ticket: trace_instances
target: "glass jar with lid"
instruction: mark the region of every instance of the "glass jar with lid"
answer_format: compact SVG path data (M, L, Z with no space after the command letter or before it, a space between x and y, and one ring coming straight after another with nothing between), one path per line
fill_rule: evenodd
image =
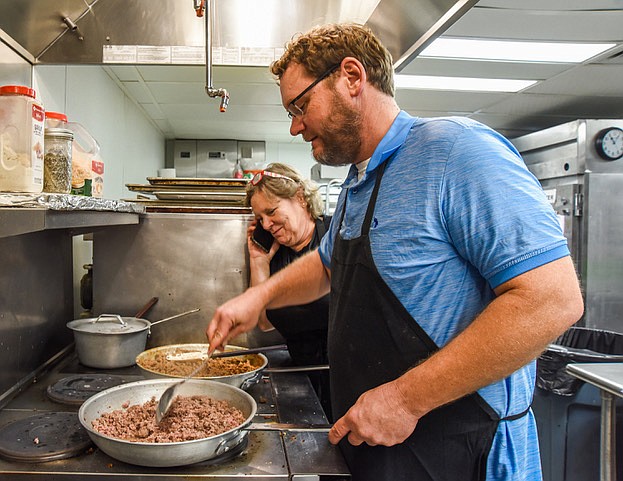
M57 128L49 128L45 130L44 148L45 152L44 159L44 180L43 191L50 193L58 193L69 194L71 191L72 169L72 152L73 132L67 129Z

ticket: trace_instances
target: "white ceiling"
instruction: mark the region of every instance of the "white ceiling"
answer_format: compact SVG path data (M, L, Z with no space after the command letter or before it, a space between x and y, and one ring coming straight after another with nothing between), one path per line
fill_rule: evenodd
M422 116L463 115L479 120L511 138L579 118L623 118L623 0L482 0L443 34L448 37L581 42L614 42L617 46L582 64L497 62L423 58L417 58L399 72L405 74L529 79L538 80L536 84L518 93L492 93L431 90L398 90L396 96L400 106L413 115ZM219 100L208 97L205 92L206 71L204 66L170 66L166 65L114 66L104 67L128 95L144 110L167 138L219 139L228 138L282 142L303 142L289 135L289 122L281 102L278 87L265 67L213 66L213 87L227 89L231 97L227 112L219 113Z

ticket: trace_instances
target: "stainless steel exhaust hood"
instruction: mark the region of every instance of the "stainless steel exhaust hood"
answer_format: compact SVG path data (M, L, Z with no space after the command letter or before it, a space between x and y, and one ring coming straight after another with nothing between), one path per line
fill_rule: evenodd
M205 47L205 33L203 20L197 18L191 0L41 0L26 3L22 0L3 0L0 4L0 29L17 44L16 51L24 50L32 55L31 61L35 63L98 64L103 63L103 51L106 46L133 45L150 46ZM215 0L213 47L230 48L281 48L295 33L305 31L315 25L333 22L352 21L368 24L381 38L391 51L398 70L475 4L478 0L313 0Z

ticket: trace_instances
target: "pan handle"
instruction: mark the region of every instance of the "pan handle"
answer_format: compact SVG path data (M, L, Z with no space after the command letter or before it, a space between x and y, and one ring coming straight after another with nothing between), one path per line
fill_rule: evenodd
M200 311L200 308L196 308L191 310L163 319L150 323L150 327L160 323L174 319L176 319L183 316Z
M305 424L283 423L255 423L255 422L243 428L250 431L289 431L312 432L327 432L332 428L333 424Z
M142 316L158 302L159 298L158 297L154 297L143 306L136 314L134 317L138 318L142 318Z
M260 369L251 377L244 380L240 386L240 389L245 390L249 388L253 385L259 382L262 377L262 369Z
M223 454L227 452L231 449L236 447L243 440L247 433L246 431L242 431L238 433L233 437L229 439L225 439L219 443L215 450L215 456Z
M276 373L295 373L315 371L329 370L330 369L329 365L310 365L306 366L296 366L274 367L265 368L264 372L265 374Z

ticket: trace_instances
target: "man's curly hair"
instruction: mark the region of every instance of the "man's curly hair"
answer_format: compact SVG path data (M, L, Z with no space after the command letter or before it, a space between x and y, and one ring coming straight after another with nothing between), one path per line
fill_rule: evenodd
M382 92L394 97L393 61L390 53L368 27L353 23L348 24L330 24L316 27L304 34L300 34L286 44L284 54L277 60L271 64L271 72L279 80L292 62L302 65L309 74L317 77L334 65L338 64L346 57L354 57L362 63L366 70L368 81Z

